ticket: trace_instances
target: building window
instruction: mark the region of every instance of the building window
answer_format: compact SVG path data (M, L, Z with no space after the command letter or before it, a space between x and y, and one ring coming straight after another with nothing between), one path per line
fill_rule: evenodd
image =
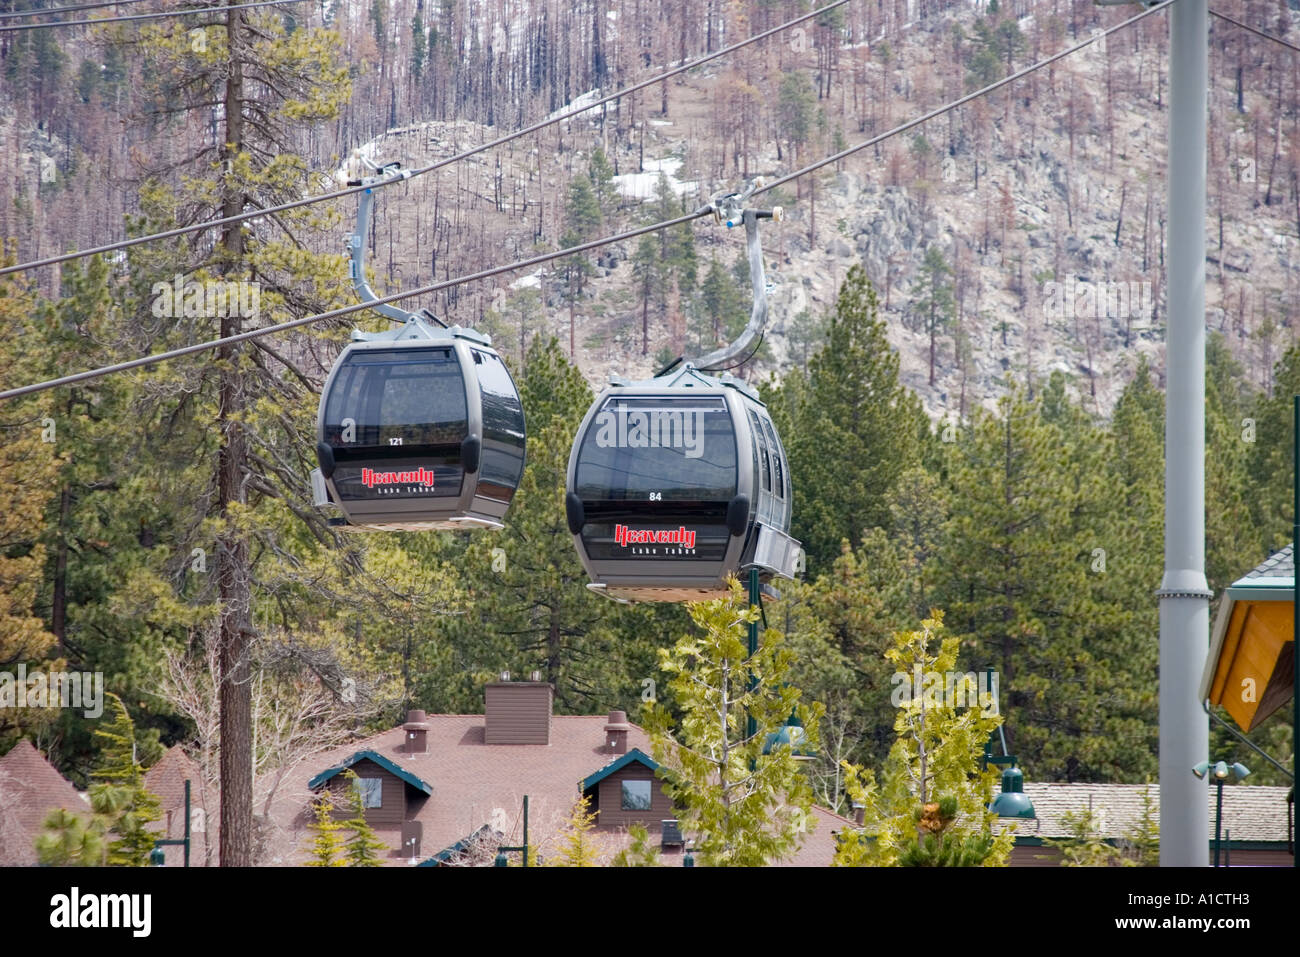
M354 782L361 795L363 808L378 808L382 806L382 779L357 777Z
M622 782L622 788L621 809L628 811L649 811L651 807L651 790L652 782L635 780Z

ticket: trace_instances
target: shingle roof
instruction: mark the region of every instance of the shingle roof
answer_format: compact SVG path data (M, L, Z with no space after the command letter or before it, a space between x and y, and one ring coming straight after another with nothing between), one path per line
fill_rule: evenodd
M324 771L317 775L308 782L308 788L315 790L332 778L362 760L370 760L413 787L427 795L432 795L433 791L432 786L394 761L369 749L356 752L339 764Z
M1019 821L1017 832L1020 836L1047 838L1069 837L1070 832L1062 820L1064 813L1086 811L1090 806L1099 818L1098 824L1104 837L1118 838L1139 822L1143 809L1143 790L1149 793L1155 818L1159 821L1159 785L1095 784L1065 784L1025 782L1024 791L1034 805L1037 821ZM1286 843L1287 837L1287 787L1240 784L1225 787L1223 797L1223 829L1230 831L1232 841L1265 841ZM1210 831L1206 840L1212 839L1215 820L1215 788L1206 786Z
M1295 572L1292 544L1288 544L1244 576L1241 582L1246 582L1252 579L1265 578L1294 578Z
M167 750L159 760L144 773L144 787L157 796L164 812L184 807L184 783L187 778L191 781L191 801L195 802L201 779L200 770L197 764L188 757L181 746L177 745Z
M270 815L275 829L269 863L295 864L307 857L310 791L308 782L361 749L373 751L420 779L432 783L433 792L413 816L423 826L420 861L454 845L486 826L504 835L505 844L522 843L521 812L523 795L530 797L530 844L539 845L542 855L556 853L582 781L620 757L607 749L605 729L609 716L552 716L549 745L487 745L484 740L484 715L427 715L427 753L408 753L406 732L399 726L318 756L283 782ZM789 863L797 865L829 865L835 844L833 832L853 823L819 808L812 813L816 823L804 846ZM628 843L626 832L591 832L607 857ZM653 750L646 731L630 723L626 745L648 754ZM399 835L377 830L378 835L396 849L401 844ZM402 865L411 861L394 853L385 862ZM679 863L680 857L665 855L665 864Z
M642 764L652 771L658 770L659 764L635 747L625 754L601 768L587 777L580 783L580 787L584 792L594 786L605 778L621 769L634 761Z
M34 842L50 812L60 808L74 812L89 812L89 807L85 799L28 740L22 739L0 759L0 865L32 865L36 863Z

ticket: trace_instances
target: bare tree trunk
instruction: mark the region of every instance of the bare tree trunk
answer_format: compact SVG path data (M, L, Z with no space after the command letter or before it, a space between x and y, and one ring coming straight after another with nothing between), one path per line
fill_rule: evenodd
M223 526L218 539L217 569L220 604L220 735L221 809L220 864L227 867L253 865L252 816L252 746L249 644L250 567L247 542L230 511L246 503L246 444L239 416L243 403L236 345L220 347L216 356L220 367L218 421L222 443L218 455L218 490ZM227 34L230 39L229 68L225 92L225 133L223 159L230 165L242 150L243 136L241 34L238 11L227 13ZM243 254L243 236L239 223L224 228L221 242L228 256L227 271L236 266ZM223 219L243 212L244 198L236 187L226 185L222 206ZM221 337L239 333L241 321L237 310L226 310L231 314L221 319Z

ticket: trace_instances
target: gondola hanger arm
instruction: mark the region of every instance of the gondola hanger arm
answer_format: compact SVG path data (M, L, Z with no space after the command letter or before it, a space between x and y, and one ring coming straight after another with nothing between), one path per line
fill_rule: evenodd
M755 191L763 187L762 178L754 178L742 191L717 197L708 204L716 223L732 228L741 224L745 227L753 300L750 320L737 338L723 347L697 359L687 361L696 368L706 371L729 365L747 353L762 334L766 322L768 310L766 283L758 225L759 220L770 219L779 223L783 217L783 209L778 206L768 209L748 208L746 204Z

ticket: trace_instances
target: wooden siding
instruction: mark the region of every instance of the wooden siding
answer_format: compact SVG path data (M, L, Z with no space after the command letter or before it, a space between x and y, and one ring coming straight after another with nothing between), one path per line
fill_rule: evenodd
M407 818L406 794L408 785L390 772L369 760L364 759L351 766L359 778L377 778L382 781L381 790L382 807L365 808L365 815L368 823L376 827L399 827ZM340 773L329 780L329 785L338 803L334 815L336 819L343 820L350 816L344 789L350 785L350 780Z
M662 832L662 820L679 817L661 783L650 769L639 763L633 762L596 784L597 826L606 829L622 829L634 824L641 824L647 827L653 842L657 845ZM652 781L651 808L647 811L626 811L622 809L621 790L623 781Z
M503 682L488 684L485 689L485 743L489 745L514 744L548 745L552 705L552 688L548 682Z

